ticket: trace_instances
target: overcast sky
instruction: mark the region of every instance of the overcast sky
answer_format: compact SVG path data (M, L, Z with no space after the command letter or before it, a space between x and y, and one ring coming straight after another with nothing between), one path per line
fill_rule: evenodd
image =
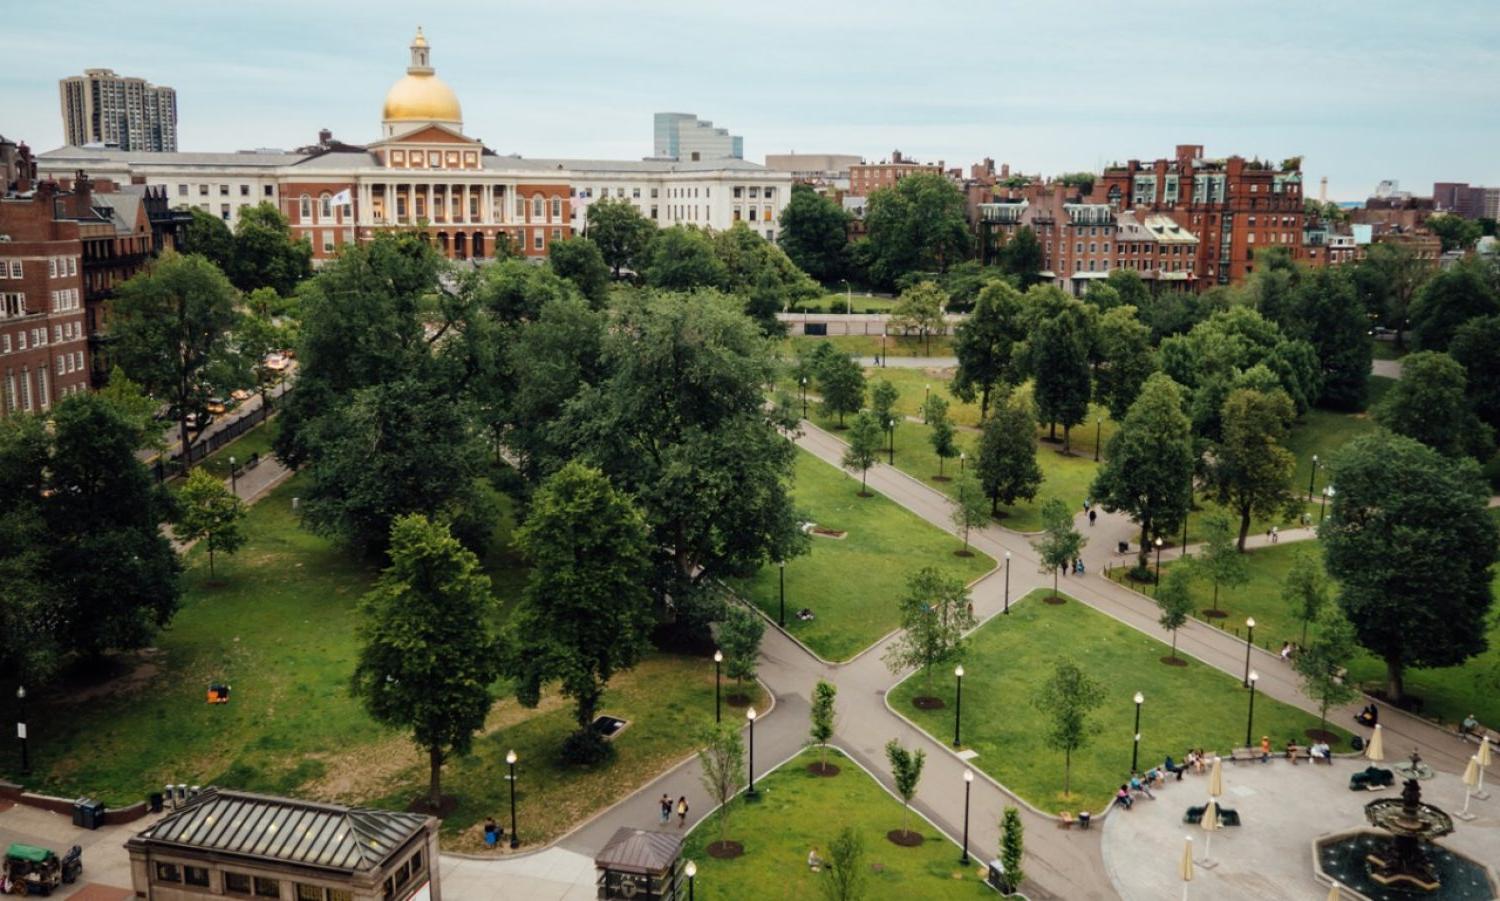
M918 159L965 166L987 155L1028 173L1096 169L1113 160L1169 156L1177 143L1202 143L1210 155L1304 156L1310 196L1326 174L1333 199L1363 199L1383 177L1425 194L1436 179L1500 185L1500 9L1493 0L1316 0L1227 3L1216 0L935 0L831 2L819 0L502 0L448 3L322 0L231 2L159 0L125 6L84 0L45 0L7 18L0 35L0 133L44 150L62 143L56 81L89 67L104 67L177 88L182 150L226 150L311 144L322 126L353 144L377 139L382 98L407 65L409 40L420 23L431 42L433 64L461 99L467 132L503 154L635 158L650 154L653 111L690 111L744 136L747 159L785 151L856 153L876 161L897 148Z

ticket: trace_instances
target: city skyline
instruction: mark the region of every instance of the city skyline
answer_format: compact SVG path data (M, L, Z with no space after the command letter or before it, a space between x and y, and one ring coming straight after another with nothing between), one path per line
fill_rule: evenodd
M1482 114L1500 98L1499 22L1481 8L1444 4L1416 9L1387 2L1306 10L1292 3L1260 3L1252 20L1238 10L1233 33L1210 33L1182 25L1220 20L1200 5L1154 3L1149 28L1133 23L1068 32L1064 23L1106 24L1114 8L1104 2L1073 2L1066 9L955 2L920 18L896 3L828 4L810 10L779 2L729 10L650 1L624 8L602 2L514 3L502 12L418 9L391 3L313 8L272 2L257 14L170 2L133 12L131 36L73 26L91 6L81 0L60 0L47 19L11 29L0 41L10 62L0 80L9 107L2 133L43 151L62 144L57 81L87 68L106 67L178 87L181 150L219 151L312 144L320 127L353 144L377 139L380 99L404 69L407 39L420 24L433 42L433 63L463 102L466 131L503 154L635 159L651 153L651 115L660 111L689 111L745 137L747 160L789 151L860 154L874 162L898 148L915 159L965 167L987 155L1027 173L1096 170L1111 162L1168 155L1177 143L1205 144L1209 156L1304 157L1310 197L1326 174L1331 199L1362 200L1386 177L1422 194L1436 181L1500 182L1500 166L1491 153L1497 125Z

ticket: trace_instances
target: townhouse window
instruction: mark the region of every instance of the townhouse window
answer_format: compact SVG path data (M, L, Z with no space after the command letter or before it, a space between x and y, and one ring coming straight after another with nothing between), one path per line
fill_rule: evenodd
M533 198L532 211L532 219L539 221L544 217L544 202L542 196L538 195Z
M183 867L184 881L187 885L190 885L207 888L210 884L209 870L203 867L187 865Z
M533 244L534 250L539 251L544 250L544 235L542 229L533 229Z
M1075 253L1079 254L1083 254L1083 242L1079 241L1081 242L1076 242Z
M757 199L759 196L759 186L751 186L749 189L749 195L750 199Z
M58 276L57 265L57 258L53 257L48 259L49 267L49 278L55 278Z
M744 189L743 187L737 186L733 188L733 198L742 198Z
M562 203L560 198L556 198L554 197L551 202L551 217L556 220L561 218L562 208Z
M76 276L77 272L77 257L68 257L67 262L68 276Z
M209 195L209 185L205 183L199 185L199 197L205 197Z
M265 185L263 188L263 196L267 198L273 197L273 186L269 185Z
M184 183L179 183L177 186L177 192L178 196L188 196L188 185Z
M634 187L632 190L632 199L641 199L641 189L638 187Z
M326 193L320 196L320 210L319 214L322 221L331 221L333 217L333 213L332 200L330 195Z
M219 184L219 196L226 197L230 195L229 184Z
M231 213L231 209L230 204L226 203L220 204L220 214L222 219L227 221L230 217Z
M246 197L250 196L250 186L247 184L241 184L239 187L239 192L241 197Z
M650 189L650 193L649 195L651 199L658 199L659 192L658 188L654 187Z
M311 198L307 195L302 195L299 199L299 222L306 222L310 220L312 216L312 209Z
M335 233L331 230L326 230L322 232L322 240L323 252L326 254L333 254L335 247Z
M55 362L56 366L56 374L61 375L65 374L67 364L71 358L71 354L57 357Z

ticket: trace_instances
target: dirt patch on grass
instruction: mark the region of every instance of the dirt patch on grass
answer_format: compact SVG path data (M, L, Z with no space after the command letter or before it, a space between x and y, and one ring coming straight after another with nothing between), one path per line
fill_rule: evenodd
M830 763L814 762L806 766L807 771L813 775L821 777L830 777L837 776L841 771L837 765Z
M407 812L436 816L439 820L448 818L458 807L459 803L458 798L452 795L445 794L440 796L440 803L435 809L430 805L426 795L413 799L406 807Z
M116 659L118 670L116 674L99 682L68 687L59 694L59 700L67 705L93 701L107 696L129 694L140 690L150 684L162 671L159 648L148 648L134 654Z
M1175 667L1185 667L1188 665L1185 659L1173 656L1164 656L1159 659L1162 664Z
M847 531L830 529L815 526L809 530L814 537L831 538L829 539L841 540L847 537ZM861 496L867 497L872 495L861 491Z
M889 831L886 836L889 841L901 847L915 847L919 846L923 843L924 838L920 833L909 830L898 830Z
M944 701L940 698L925 695L914 697L912 701L913 705L919 709L924 710L931 710L942 709L946 706Z
M1062 605L1066 603L1066 599L1060 595L1050 595L1044 598L1044 602L1050 605Z
M714 841L706 846L706 851L710 857L723 860L734 859L743 855L745 849L741 843L730 840Z

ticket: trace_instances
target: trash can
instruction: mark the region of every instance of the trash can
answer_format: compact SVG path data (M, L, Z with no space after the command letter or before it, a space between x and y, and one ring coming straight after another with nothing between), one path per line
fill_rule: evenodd
M75 801L73 809L73 825L86 829L94 830L102 826L105 808L103 804L97 800L86 798L81 798Z
M1080 829L1086 830L1090 827L1091 817L1091 813L1088 811L1080 811L1077 817Z
M1003 893L1009 893L1013 890L1006 876L1005 867L1000 859L993 859L988 862L987 885Z
M148 801L150 812L154 813L158 813L162 812L164 805L164 797L162 793L158 792L153 792L148 795Z

